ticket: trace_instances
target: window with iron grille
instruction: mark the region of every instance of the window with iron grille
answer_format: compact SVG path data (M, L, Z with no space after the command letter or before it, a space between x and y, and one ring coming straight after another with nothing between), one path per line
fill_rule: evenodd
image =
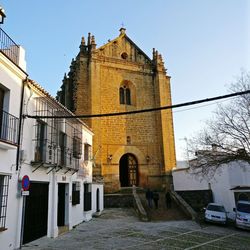
M0 231L5 229L6 220L7 204L8 197L9 179L10 177L6 175L0 175Z
M80 182L76 182L72 183L72 205L75 205L80 204Z
M46 140L47 128L47 124L44 122L40 120L37 120L36 129L36 142L35 157L35 161L38 162L44 162L46 159Z
M90 145L86 143L84 145L84 161L89 161L91 157L91 145Z
M91 184L87 183L85 183L84 186L84 211L90 211L92 209L91 200Z
M63 166L67 165L67 135L61 131L60 130L59 137L59 145L61 154L59 155L61 155L60 160L60 165Z
M81 158L81 139L77 137L73 137L73 157L79 159Z

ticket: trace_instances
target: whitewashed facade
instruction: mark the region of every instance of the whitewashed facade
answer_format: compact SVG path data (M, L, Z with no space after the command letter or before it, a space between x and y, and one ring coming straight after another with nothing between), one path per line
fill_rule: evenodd
M209 177L205 175L201 175L197 174L189 168L176 169L172 170L174 189L176 191L206 190L211 189L213 194L214 202L219 203L224 205L227 212L229 212L229 217L233 218L234 214L232 209L236 207L236 201L240 199L250 199L250 165L245 162L240 162L234 161L229 164L225 164L220 167Z
M17 247L18 241L16 240L17 232L17 224L19 213L19 208L16 197L17 193L17 189L18 171L16 171L16 159L18 148L18 132L20 117L21 95L23 81L27 78L26 69L25 54L23 49L8 38L7 34L0 28L0 111L0 249L12 249Z
M103 184L92 184L92 140L93 134L89 128L78 119L29 118L22 115L46 115L53 116L64 115L72 117L72 113L55 100L52 96L36 83L28 79L25 71L26 63L24 59L24 50L15 44L16 57L12 57L8 50L0 49L0 154L0 250L15 249L26 243L43 236L55 237L62 232L69 230L81 222L90 220L94 214L99 215L103 209ZM30 181L29 195L24 197L22 190L22 178L27 175Z

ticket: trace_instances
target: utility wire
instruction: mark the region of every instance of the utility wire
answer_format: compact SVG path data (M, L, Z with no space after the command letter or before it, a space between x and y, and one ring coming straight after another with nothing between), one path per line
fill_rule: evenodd
M201 105L200 106L187 108L173 111L173 113L176 113L188 111L190 110L202 108L214 105L218 104L217 105L223 102L227 102L228 100L227 98L227 100L223 100L212 103ZM236 98L238 97L234 97L230 99L231 100Z
M129 115L157 111L171 109L194 105L202 103L214 101L237 96L248 94L250 94L250 90L249 90L241 92L237 92L230 94L209 98L188 102L172 105L154 108L145 109L139 110L122 112L110 113L101 114L83 115L79 115L69 116L65 115L53 116L49 116L29 115L24 115L24 117L36 119L47 119L51 118L56 119L68 118L67 119L84 118L88 118L109 117L114 116Z

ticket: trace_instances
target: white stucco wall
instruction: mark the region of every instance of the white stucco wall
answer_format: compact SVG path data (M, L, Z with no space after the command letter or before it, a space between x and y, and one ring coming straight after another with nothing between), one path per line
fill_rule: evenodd
M16 159L17 147L8 145L4 142L0 142L0 174L4 175L8 174L12 177L9 181L8 198L6 218L6 222L5 226L7 230L0 232L0 249L6 250L15 248L19 246L18 234L17 225L19 216L21 216L20 209L20 197L18 194L18 174L16 171ZM14 116L19 118L21 95L22 83L25 79L27 75L8 59L0 52L0 84L5 90L3 110Z
M97 200L96 202L97 196L97 189L99 189L99 209L100 211L98 212L102 212L104 208L104 191L103 184L95 183L93 183L92 186L92 210L94 215L97 211L98 213L97 208Z
M66 183L66 192L65 196L66 198L65 223L70 229L81 222L90 220L96 208L95 192L98 186L100 193L100 209L103 210L103 185L92 185L92 210L84 212L83 205L84 201L83 197L84 187L84 183L92 184L92 155L89 160L84 159L84 144L92 145L92 140L93 134L87 126L82 125L82 157L80 161L80 171L77 173L70 172L66 173L65 169L48 173L50 168L43 167L36 169L30 162L34 160L35 144L35 119L25 118L23 121L23 128L21 132L21 167L19 171L16 171L16 156L17 150L16 146L10 146L3 142L0 142L0 174L7 174L11 176L9 183L8 202L6 221L6 226L7 230L0 232L0 250L16 249L20 247L23 199L21 195L21 188L20 181L24 175L28 175L31 182L43 182L49 184L48 205L47 237L56 237L58 234L57 220L58 186L59 183ZM13 115L19 118L20 108L22 83L28 76L22 71L26 69L25 52L20 46L19 64L19 68L10 61L0 52L0 85L5 88L4 110ZM35 98L40 96L42 91L26 86L24 92L24 106L23 110L24 114L34 114L35 106ZM80 204L72 206L72 182L76 181L80 183Z
M210 179L205 176L196 175L189 172L185 169L179 170L173 170L173 175L174 191L200 190L204 190L209 189L210 185L212 190L214 199L215 202L223 204L228 212L232 213L235 206L234 191L231 189L237 186L250 186L250 165L246 163L240 162L233 162L229 164L224 165L217 169L213 177Z

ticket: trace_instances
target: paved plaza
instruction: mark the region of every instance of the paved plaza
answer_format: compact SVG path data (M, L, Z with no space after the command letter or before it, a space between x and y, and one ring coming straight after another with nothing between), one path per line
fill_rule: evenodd
M141 249L146 250L171 249L213 249L217 250L222 249L240 249L245 250L250 249L250 232L236 229L233 227L229 227L206 224L201 226L190 220L183 221L140 222L132 209L106 209L100 217L94 218L90 221L81 224L72 230L54 239L45 237L25 245L22 249L29 250L33 249L40 250L51 250L55 249L76 250L85 249L83 250L114 249L133 249L137 250Z

